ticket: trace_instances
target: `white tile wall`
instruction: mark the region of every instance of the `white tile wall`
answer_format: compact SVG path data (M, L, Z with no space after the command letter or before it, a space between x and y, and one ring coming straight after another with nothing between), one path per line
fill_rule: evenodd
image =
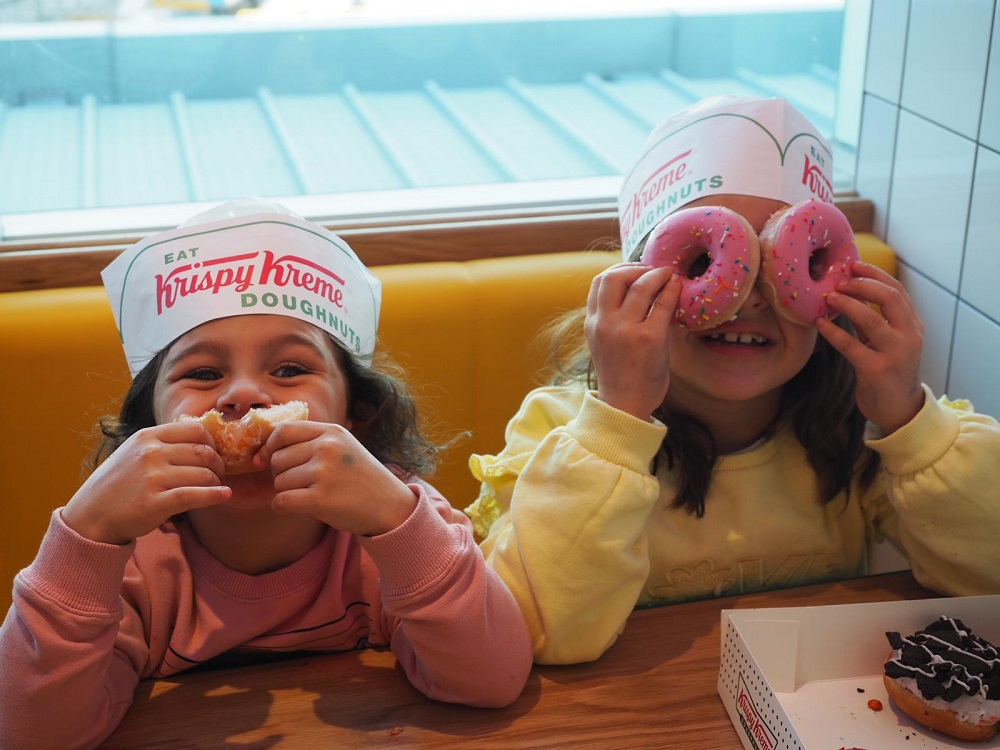
M859 147L858 192L876 203L876 231L895 248L901 263L901 277L926 325L922 377L939 394L970 399L979 411L1000 416L1000 64L1000 0L873 0L869 54ZM898 122L895 144L891 141L892 122Z
M887 241L898 249L905 261L915 269L927 275L954 293L958 291L962 254L974 167L975 143L923 118L901 109L888 212Z
M1000 326L994 321L984 316L964 303L960 303L958 309L955 340L947 395L951 398L969 398L978 412L994 415L1000 414L1000 390L997 386L997 376L1000 371Z
M899 104L905 49L907 20L909 9L909 0L871 0L872 4L866 68L865 90L894 104Z
M897 107L869 94L865 94L863 101L863 116L860 132L855 183L857 192L875 202L874 231L882 237L886 236L887 212L877 207L888 207L894 155L897 123L899 111Z
M978 151L974 183L960 293L963 300L996 321L1000 321L1000 154L980 146Z
M949 364L951 355L951 339L954 328L957 300L955 296L905 264L900 264L899 277L913 300L917 313L924 326L924 344L920 368L920 378L939 395L947 390Z
M998 3L994 16L992 42L989 61L979 140L983 144L988 146L996 151L1000 151L1000 3Z
M975 138L978 133L995 0L912 0L910 9L901 101L902 106L968 138Z

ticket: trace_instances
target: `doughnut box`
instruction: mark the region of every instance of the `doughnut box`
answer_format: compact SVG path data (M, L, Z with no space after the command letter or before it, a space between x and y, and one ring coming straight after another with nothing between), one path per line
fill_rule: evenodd
M885 631L916 632L942 615L961 619L980 636L995 644L1000 642L1000 595L793 608L729 609L721 611L721 657L718 691L745 750L863 750L949 748L1000 748L1000 736L986 742L963 742L924 729L891 705L882 680L883 665L890 651ZM872 700L880 702L881 711L868 707Z

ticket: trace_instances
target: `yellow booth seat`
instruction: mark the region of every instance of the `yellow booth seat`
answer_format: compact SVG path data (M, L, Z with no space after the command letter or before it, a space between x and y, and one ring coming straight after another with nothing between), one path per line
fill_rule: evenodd
M620 257L613 251L582 251L453 262L414 263L373 268L384 288L379 344L405 368L432 436L444 440L466 431L472 434L443 454L437 476L428 478L459 508L476 498L478 488L466 466L471 452L496 452L502 448L505 425L529 389L539 384L546 353L532 342L540 328L559 314L584 304L591 279ZM104 288L96 286L0 293L0 390L6 401L5 436L0 447L0 612L9 607L12 577L33 558L52 511L67 502L86 475L85 461L97 443L96 423L102 415L115 413L130 380ZM873 235L858 235L862 257L896 274L894 252Z

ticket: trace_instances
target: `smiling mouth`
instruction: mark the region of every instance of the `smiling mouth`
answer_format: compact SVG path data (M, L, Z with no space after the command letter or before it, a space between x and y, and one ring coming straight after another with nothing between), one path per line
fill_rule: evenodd
M711 334L701 337L705 340L712 343L718 343L753 346L765 346L770 343L767 338L754 334L745 333L739 334L730 332L719 334Z

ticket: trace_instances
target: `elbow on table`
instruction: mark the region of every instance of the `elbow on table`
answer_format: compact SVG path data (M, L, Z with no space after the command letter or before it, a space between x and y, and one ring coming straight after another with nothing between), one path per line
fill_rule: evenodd
M505 670L506 674L497 674L484 678L484 672L470 668L466 678L459 683L441 684L432 684L422 687L415 685L430 698L435 700L478 708L503 708L512 704L521 696L531 672L532 663L529 655L527 659Z
M590 638L555 638L543 636L535 639L534 648L534 663L545 665L568 665L584 663L595 661L610 649L620 634L620 630L606 640Z

